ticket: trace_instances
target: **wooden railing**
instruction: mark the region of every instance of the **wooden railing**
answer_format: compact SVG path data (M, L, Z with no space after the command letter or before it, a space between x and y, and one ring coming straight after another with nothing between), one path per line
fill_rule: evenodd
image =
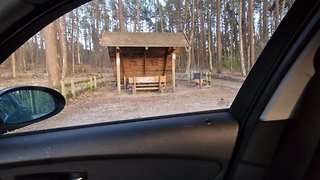
M208 71L192 71L189 73L176 73L177 79L181 81L193 81L195 79L204 79L208 80L212 77L212 73Z
M88 76L90 77L74 80L76 79L72 78L69 80L61 80L61 91L60 89L61 94L65 97L66 101L69 97L76 98L76 96L82 92L87 90L91 90L92 91L97 89L98 85L106 83L105 82L104 77L101 75L96 75L92 76Z

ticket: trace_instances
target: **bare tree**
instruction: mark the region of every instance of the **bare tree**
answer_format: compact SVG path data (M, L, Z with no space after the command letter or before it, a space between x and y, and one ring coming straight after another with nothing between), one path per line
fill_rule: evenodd
M136 15L135 22L135 26L134 30L139 32L141 31L140 18L141 9L140 8L141 4L140 0L137 0L136 3Z
M71 51L71 55L72 69L72 73L74 73L75 57L75 41L74 37L75 27L75 17L74 12L71 11L69 14L71 23L71 38L70 43L71 49L70 47Z
M213 69L213 60L212 43L212 38L211 21L211 7L212 9L211 4L212 6L211 1L208 1L207 15L208 33L208 46L209 58L208 62L209 60L209 69L212 73Z
M60 47L62 55L62 78L64 79L66 76L68 72L68 52L66 38L65 32L66 34L65 25L65 21L64 17L60 17L59 19L60 31Z
M280 22L279 19L279 0L274 0L274 9L275 23L275 28L277 28Z
M123 11L122 0L118 0L118 7L119 21L120 32L124 32L124 22Z
M45 47L47 67L49 83L50 86L55 88L59 88L60 86L61 75L61 71L58 57L57 52L58 52L57 45L56 32L54 23L52 23L47 26L47 27L44 28L44 35Z
M221 42L222 44L221 35L220 25L221 21L220 23L221 16L220 18L221 14L221 0L217 0L216 3L217 8L216 17L217 21L216 19L216 28L217 44L217 61L218 59L217 73L221 73L222 61L222 47Z
M80 65L81 65L80 47L80 43L79 39L80 35L80 22L79 15L79 11L77 8L76 13L76 18L77 16L76 23L77 30L76 34L76 38L77 54L77 64ZM75 63L73 60L72 65L72 70L74 74L75 72Z
M163 24L163 16L162 7L159 1L160 0L157 0L157 10L159 15L160 21L160 32L163 32L164 29Z
M22 45L18 50L18 55L19 67L20 71L22 68L22 71L26 72L27 71L26 56L25 49L25 45Z
M12 77L15 78L16 78L16 60L15 53L13 53L11 54L11 58L12 72Z
M241 68L242 76L246 76L246 71L244 55L243 42L242 24L242 9L243 3L242 5L242 0L238 0L239 19L238 21L239 23L239 48L240 58Z
M263 0L263 32L262 36L263 34L262 40L264 46L267 43L268 39L268 0Z
M191 63L194 56L194 44L195 28L195 0L192 0L192 8L191 13L192 11L191 26L191 32L189 40L190 44L190 46L191 47L187 48L188 55L188 58L186 66L186 71L187 73L190 72L191 67Z
M282 2L280 14L280 20L282 20L285 14L284 12L285 10L286 0L282 0Z
M200 48L200 55L201 59L199 60L200 62L199 64L203 66L206 64L206 60L205 59L206 55L205 44L205 38L204 21L203 4L203 0L199 0L198 9L199 9L198 14L198 15L200 19L200 46L199 44Z
M248 34L249 38L249 58L248 69L251 69L255 62L255 55L254 38L254 5L254 0L249 0L248 9L248 26L249 30Z

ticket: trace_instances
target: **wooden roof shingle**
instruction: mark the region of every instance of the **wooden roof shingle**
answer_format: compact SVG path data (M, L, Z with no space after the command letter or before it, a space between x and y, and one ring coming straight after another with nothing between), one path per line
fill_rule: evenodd
M176 33L158 32L154 33L140 32L104 32L104 33L101 40L101 45L103 46L114 47L188 47L190 46L184 34L180 32L181 33Z

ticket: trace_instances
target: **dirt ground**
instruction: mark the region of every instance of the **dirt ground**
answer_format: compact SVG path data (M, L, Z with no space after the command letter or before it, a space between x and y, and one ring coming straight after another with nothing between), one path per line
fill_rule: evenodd
M75 100L69 100L68 104L62 112L54 117L23 128L16 131L16 132L20 132L47 129L97 123L114 121L139 118L181 113L208 110L226 108L230 106L242 83L242 82L231 80L220 79L214 78L210 87L203 87L201 88L192 83L183 81L177 82L176 92L172 93L170 89L165 93L161 94L157 92L139 92L135 95L130 94L129 91L122 91L121 95L116 94L114 83L111 83L99 88L93 92L87 92L82 94Z

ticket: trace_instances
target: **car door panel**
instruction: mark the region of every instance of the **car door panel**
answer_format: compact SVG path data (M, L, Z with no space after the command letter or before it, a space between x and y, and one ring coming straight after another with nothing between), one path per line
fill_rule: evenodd
M102 176L122 177L119 179L137 179L150 178L152 174L161 179L187 179L199 174L203 175L201 179L211 179L219 174L220 176L224 174L232 154L238 131L238 124L236 120L226 112L211 113L207 112L207 114L195 115L183 115L132 122L115 123L77 128L68 128L57 130L51 130L33 133L26 133L3 136L0 140L0 159L1 163L0 178L11 176L22 175L34 167L33 174L66 171L84 172L92 176L96 175L91 167L112 167L110 171L99 171ZM123 169L134 172L137 173L123 173ZM68 168L55 168L64 166ZM11 170L12 165L16 168ZM141 170L149 170L145 172Z
M188 179L192 180L196 179L205 180L209 180L214 179L221 169L219 163L212 161L188 159L164 158L101 158L98 160L74 161L68 162L60 162L43 165L38 165L17 168L7 171L3 179L13 178L26 180L31 179L40 179L45 180L49 178L62 179L69 179L76 176L81 177L84 179L97 179L120 180L148 180L153 179L157 180L168 179Z

